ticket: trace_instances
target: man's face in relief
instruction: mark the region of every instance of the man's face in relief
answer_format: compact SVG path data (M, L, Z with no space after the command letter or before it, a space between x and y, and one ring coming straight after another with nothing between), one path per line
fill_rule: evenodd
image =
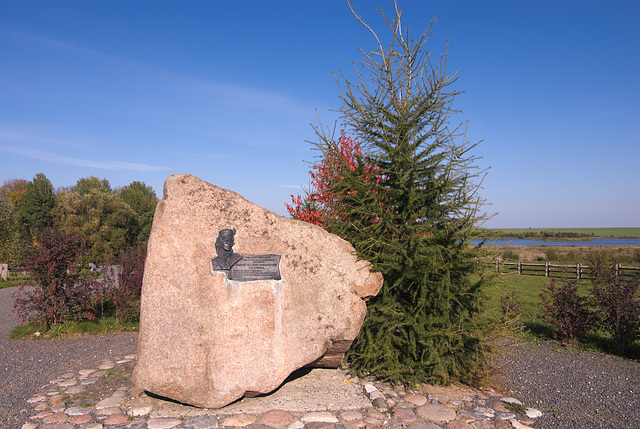
M231 252L234 245L234 240L233 236L225 235L220 238L220 241L222 245L223 250L226 252Z

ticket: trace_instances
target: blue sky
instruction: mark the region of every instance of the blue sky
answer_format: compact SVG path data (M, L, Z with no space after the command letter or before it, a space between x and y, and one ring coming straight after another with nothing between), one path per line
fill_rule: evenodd
M56 187L72 185L81 177L107 178L114 188L138 180L152 186L161 197L163 181L172 173L188 173L233 191L279 214L285 215L284 203L309 182L307 162L315 157L310 145L318 114L325 125L332 125L338 116L330 110L340 108L339 88L331 72L351 71L351 62L362 58L358 48L375 49L375 39L358 23L343 0L237 1L91 1L0 0L0 182L13 178L31 179L42 171ZM429 48L437 54L444 52L449 39L449 71L460 71L455 88L463 91L454 104L463 112L452 118L453 123L468 121L468 138L472 141L484 140L475 151L482 167L491 167L482 194L491 204L486 211L498 213L485 227L561 227L640 226L640 1L590 0L448 1L400 0L404 23L417 38L435 17ZM355 10L376 29L384 33L384 22L376 6L392 12L391 0L352 1Z

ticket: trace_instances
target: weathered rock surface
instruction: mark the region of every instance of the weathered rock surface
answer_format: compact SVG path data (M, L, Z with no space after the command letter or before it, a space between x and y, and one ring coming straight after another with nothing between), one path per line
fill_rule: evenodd
M370 272L369 263L357 259L351 244L313 225L281 217L246 200L239 195L188 175L171 175L165 183L164 195L157 208L150 237L143 284L137 366L132 379L141 389L185 403L210 408L222 407L242 397L274 391L294 370L307 365L337 366L361 327L366 311L365 298L376 295L382 284L382 275ZM214 244L219 230L236 228L234 253L248 255L281 254L280 267L282 279L241 282L229 280L223 271L211 271L210 259L217 256Z

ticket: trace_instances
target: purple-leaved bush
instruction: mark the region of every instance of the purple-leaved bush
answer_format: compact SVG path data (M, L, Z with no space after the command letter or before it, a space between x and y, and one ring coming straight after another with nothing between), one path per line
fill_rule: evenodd
M61 324L66 320L82 321L95 319L95 311L92 305L94 294L94 281L83 276L78 271L75 264L80 254L80 239L76 236L68 236L56 229L47 229L39 236L35 248L30 250L26 268L31 273L33 280L22 286L15 294L14 309L23 322L28 321L36 321L48 328Z
M544 311L542 316L542 319L551 324L556 330L556 335L568 339L573 339L576 335L586 333L589 329L594 319L592 312L588 309L588 300L578 295L578 290L576 280L565 280L557 282L552 279L546 290L539 294L542 300L541 305ZM559 287L556 283L560 283Z
M624 354L628 348L636 339L640 338L640 299L637 294L640 283L640 274L631 279L625 279L622 275L616 274L615 270L611 270L607 275L599 275L594 279L592 289L593 303L596 308L600 325L612 335L614 347L617 352Z

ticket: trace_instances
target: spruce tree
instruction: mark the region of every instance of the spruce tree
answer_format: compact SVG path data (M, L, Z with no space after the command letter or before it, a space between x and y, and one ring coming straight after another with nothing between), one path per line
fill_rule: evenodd
M32 235L43 231L51 224L52 219L50 211L55 207L55 199L53 186L43 173L37 173L31 182L28 183L26 191L22 199L22 203L19 210L19 220L27 229Z
M331 131L320 126L315 128L318 139L314 144L322 153L315 169L333 165L333 172L321 187L323 208L332 215L325 216L326 228L352 243L360 257L369 261L384 275L384 286L377 296L370 300L368 313L360 333L348 354L348 359L355 372L374 374L389 381L449 383L454 380L471 381L485 361L487 350L477 323L480 307L482 276L475 276L474 251L467 242L484 215L479 212L484 202L477 194L483 173L476 165L477 158L469 152L478 144L468 144L463 126L451 127L452 103L459 92L451 88L458 76L448 73L446 53L435 60L427 48L431 24L420 38L414 39L401 26L401 13L396 6L394 18L386 18L391 40L385 48L376 33L354 13L358 20L370 30L380 47L374 52L363 52L363 59L355 65L355 80L350 80L342 73L336 76L341 90L341 119L346 132L356 138L361 151L345 156ZM307 194L307 200L317 191L317 187Z

